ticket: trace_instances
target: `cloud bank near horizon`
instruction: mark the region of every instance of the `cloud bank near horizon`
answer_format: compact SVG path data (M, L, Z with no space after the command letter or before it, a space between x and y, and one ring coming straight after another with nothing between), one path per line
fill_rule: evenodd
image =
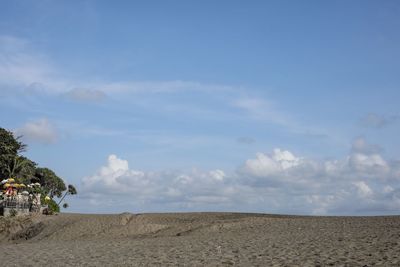
M167 211L217 210L242 211L255 211L271 213L310 214L318 215L379 214L396 213L400 208L400 189L398 185L400 178L400 161L387 161L379 153L369 150L365 140L359 138L354 142L352 151L346 158L338 160L315 160L296 156L289 151L276 148L270 153L257 153L255 157L247 160L230 174L220 169L205 171L194 169L190 171L161 171L157 172L136 170L129 167L129 162L113 154L109 156L106 165L102 166L96 174L82 178L82 198L88 199L92 206L115 206L125 202L130 204L132 208L141 209L148 206L150 210Z

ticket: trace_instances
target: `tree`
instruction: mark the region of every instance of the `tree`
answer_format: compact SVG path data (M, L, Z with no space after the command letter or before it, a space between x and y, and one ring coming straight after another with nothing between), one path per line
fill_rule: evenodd
M31 180L35 178L37 166L37 163L36 163L29 159L23 156L18 156L18 160L23 162L24 163L20 163L20 169L18 169L16 175L15 173L15 177L19 180L20 183L28 184L33 181Z
M20 141L21 136L15 137L12 132L0 127L0 175L2 178L6 178L8 174L7 171L8 167L13 164L13 162L18 155L25 150L27 146Z
M68 185L68 189L64 194L64 195L58 203L59 206L60 204L69 193L69 195L73 195L77 194L77 192L76 188L72 185L70 185L72 184ZM66 203L63 205L67 204L68 207L68 204Z
M5 173L7 176L5 177L11 177L16 178L22 183L29 183L32 177L35 175L36 171L36 163L32 161L25 157L16 155L14 158L10 158L10 160L8 164L5 168Z
M63 180L59 177L51 170L47 168L37 168L36 171L35 176L38 178L43 189L45 194L49 195L52 199L55 196L60 197L62 196L62 192L66 190L67 189Z
M37 164L26 157L19 154L26 150L27 145L20 141L21 136L15 137L12 132L0 127L0 179L12 178L16 178L18 183L28 184L38 182L40 183L41 187L30 188L31 191L35 193L40 193L43 200L48 195L51 199L48 204L51 211L58 212L59 210L59 205L68 193L71 195L77 194L75 187L71 185L66 186L63 180L59 177L51 170L47 168L37 168ZM58 205L53 199L55 196L59 198L63 196Z
M65 209L69 207L68 203L64 203L63 206L64 210Z
M12 132L0 127L0 154L3 155L7 154L16 155L22 152L26 150L27 145L25 144L18 140L23 136L14 137L14 135Z

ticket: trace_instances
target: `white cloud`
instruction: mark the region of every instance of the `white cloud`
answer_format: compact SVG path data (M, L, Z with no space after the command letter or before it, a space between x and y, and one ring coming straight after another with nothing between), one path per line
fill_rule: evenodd
M251 159L247 160L244 167L245 171L252 175L262 177L270 175L278 174L283 172L286 170L299 165L302 159L294 156L291 152L277 148L272 151L274 152L270 155L259 153L256 154L256 159Z
M253 187L275 188L279 195L284 195L285 202L291 203L295 201L298 208L308 213L317 214L351 214L375 212L392 212L400 207L396 201L389 201L398 186L399 179L396 162L388 162L378 153L366 154L354 152L354 147L351 154L346 159L323 161L318 161L297 157L288 151L284 153L279 149L270 154L258 153L255 159L248 159L240 170L241 182L249 184Z
M339 197L338 195L332 195L330 194L324 195L312 194L314 195L309 195L305 197L306 203L311 205L312 207L311 214L316 215L325 215L328 213L328 209L336 202L338 201Z
M194 169L186 172L174 171L148 172L131 169L127 161L119 158L115 155L110 155L107 164L99 169L97 173L83 179L84 194L88 199L96 198L96 204L101 193L106 193L116 198L124 199L128 203L135 203L144 207L158 207L158 210L248 210L270 212L310 214L367 214L392 213L400 208L399 188L398 184L400 177L396 176L397 170L396 163L384 160L380 154L370 154L352 153L347 157L343 159L324 161L318 161L296 156L288 150L275 149L270 153L257 153L256 158L246 160L241 168L235 173L228 174L220 169L205 171Z
M356 181L358 182L353 182L353 185L357 188L359 196L363 198L369 197L372 196L373 192L371 188L363 181Z
M210 176L211 177L216 180L218 181L222 181L226 176L226 175L222 170L216 169L218 170L213 170L209 172Z
M161 202L165 204L174 203L189 204L205 202L210 203L214 200L226 198L230 194L229 190L224 193L217 186L223 184L226 175L223 171L218 169L207 172L199 171L195 169L188 173L170 172L147 172L130 169L127 161L119 158L115 155L110 155L106 165L101 167L96 174L83 178L82 182L86 197L91 199L99 197L97 193L106 192L110 195L124 197L128 197L130 201L150 203L156 202ZM98 203L98 199L94 202Z
M393 187L386 185L388 186L384 186L383 191L385 193L390 193L394 191Z
M46 118L44 118L37 120L28 122L24 124L21 128L16 129L15 132L18 135L22 135L23 137L24 138L28 140L35 141L43 143L54 143L58 138L57 130L56 129Z
M381 155L377 154L373 154L369 155L360 153L353 153L349 158L349 163L351 167L358 171L363 172L368 172L372 174L374 174L377 172L386 173L389 171L389 167L387 162L383 159Z

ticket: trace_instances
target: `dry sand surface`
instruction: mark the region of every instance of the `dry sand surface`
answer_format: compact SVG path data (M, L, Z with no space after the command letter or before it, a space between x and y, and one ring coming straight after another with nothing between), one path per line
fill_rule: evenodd
M400 266L400 216L376 217L315 217L283 216L259 214L227 213L137 214L124 213L119 215L99 215L61 214L54 216L34 216L14 218L0 218L0 247L2 254L0 265L9 266L233 266Z

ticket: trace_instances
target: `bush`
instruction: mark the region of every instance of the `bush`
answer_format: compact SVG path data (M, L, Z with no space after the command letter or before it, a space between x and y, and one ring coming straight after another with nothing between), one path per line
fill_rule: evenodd
M60 208L58 204L52 199L48 200L50 201L45 201L45 195L42 195L41 198L41 202L48 205L48 210L49 214L57 213L60 212Z
M53 213L60 212L60 208L58 204L52 199L47 203L48 205L49 211Z

